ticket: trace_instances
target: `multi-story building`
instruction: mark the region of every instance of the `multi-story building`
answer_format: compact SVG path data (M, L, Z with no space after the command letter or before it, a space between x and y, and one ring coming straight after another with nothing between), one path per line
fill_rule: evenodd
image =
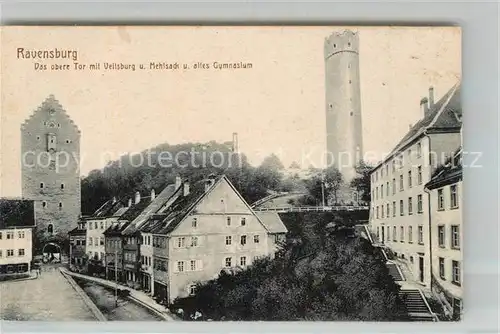
M112 198L106 202L99 208L94 213L92 216L83 218L86 222L86 234L87 240L86 247L86 251L89 261L89 270L99 272L104 271L105 263L104 264L105 256L105 238L104 233L111 224L117 221L120 216L124 214L128 207L120 201L116 200L116 198Z
M0 199L0 279L30 275L32 256L32 231L35 226L36 217L34 209L34 202L31 200L15 199Z
M165 206L152 218L157 221L143 231L152 234L154 290L158 298L171 302L178 297L185 297L192 293L197 283L209 280L218 276L222 270L244 268L250 265L257 258L274 254L287 231L278 215L257 215L244 200L226 177L222 175L218 177L213 176L196 182L192 185L185 180ZM163 215L162 220L157 219Z
M23 197L35 201L37 243L36 248L41 247L48 241L57 241L56 235L66 236L68 231L77 225L81 211L80 194L80 131L57 100L51 94L42 104L21 126L21 151L22 193Z
M86 221L82 219L78 223L77 227L72 230L68 232L70 244L69 253L71 269L77 269L82 270L87 267L88 261L88 256L86 252Z
M446 307L450 314L459 319L462 311L463 281L463 274L462 265L463 257L462 214L462 175L461 150L460 148L449 162L436 170L431 180L425 185L430 198L429 205L430 246L432 274L432 289Z
M453 87L438 101L434 104L434 93L432 87L429 91L429 98L422 99L421 106L423 113L423 118L415 125L411 127L409 131L386 158L375 167L371 174L371 204L370 223L372 231L377 236L378 240L390 249L407 264L409 269L413 272L415 280L427 286L431 283L431 267L429 229L428 219L429 201L425 193L425 184L431 180L434 170L451 156L461 142L461 125L460 82Z

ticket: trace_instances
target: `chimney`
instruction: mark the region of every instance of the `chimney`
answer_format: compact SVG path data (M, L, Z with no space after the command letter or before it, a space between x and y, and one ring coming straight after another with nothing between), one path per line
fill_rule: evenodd
M131 207L132 205L132 200L133 199L129 198L128 203L128 207Z
M175 183L175 190L179 189L181 185L182 181L180 176L176 176Z
M155 198L155 190L153 189L151 189L151 193L150 198L151 196L151 200L152 202Z
M184 182L183 195L183 196L187 196L189 195L190 187L189 183L188 182Z
M232 148L234 153L239 153L238 142L238 136L237 132L233 132L232 146L233 146Z
M428 99L429 98L425 97L421 99L420 104L424 117L428 114L429 110L428 103Z
M429 94L428 101L429 109L431 109L433 107L434 103L434 89L431 85L429 88Z
M135 197L134 204L138 204L140 202L141 198L139 191L138 190L135 194Z

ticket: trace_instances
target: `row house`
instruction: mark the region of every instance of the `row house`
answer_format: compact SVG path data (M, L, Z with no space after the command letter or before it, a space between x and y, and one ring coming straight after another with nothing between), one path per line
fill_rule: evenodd
M414 276L414 280L427 287L431 287L431 228L429 224L429 215L430 199L426 191L425 185L430 181L436 169L450 158L461 144L461 136L462 114L460 100L461 83L459 82L446 93L442 98L434 102L434 90L429 88L429 97L421 99L421 106L423 118L415 124L396 146L391 153L372 170L371 177L371 198L370 227L372 232L381 244L392 250L408 267Z
M457 318L461 318L462 308L463 289L462 285L463 279L463 273L462 266L463 258L462 209L463 178L462 173L462 152L460 148L450 161L435 172L430 182L426 183L426 190L430 196L429 216L430 236L430 245L432 289L446 307L448 312Z
M35 204L33 200L15 199L0 199L0 280L25 276L29 275L31 270L32 254L32 234L35 227Z
M87 268L88 262L88 257L86 249L87 239L86 234L87 236L86 224L88 223L83 219L81 219L75 228L68 232L69 238L70 243L69 248L70 266L71 270L83 270Z
M92 216L84 218L85 222L87 239L86 244L86 251L89 261L89 271L93 272L104 273L105 265L105 239L104 232L127 211L131 204L127 205L113 197L96 210Z

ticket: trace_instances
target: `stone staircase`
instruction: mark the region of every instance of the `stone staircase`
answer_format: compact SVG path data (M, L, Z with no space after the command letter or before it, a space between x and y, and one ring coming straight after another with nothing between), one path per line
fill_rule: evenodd
M388 262L386 265L389 271L389 274L395 279L393 280L397 282L400 281L404 281L405 279L402 273L399 269L396 263Z
M405 304L409 313L411 321L437 321L436 316L432 312L428 304L420 290L416 289L405 289L400 291L399 295Z

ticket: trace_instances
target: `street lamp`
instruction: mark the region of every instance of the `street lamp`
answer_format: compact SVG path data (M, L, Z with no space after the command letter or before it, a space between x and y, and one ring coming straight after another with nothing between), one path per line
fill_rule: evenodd
M115 307L119 306L118 305L118 292L117 294L118 288L117 273L118 253L116 249L115 251Z

